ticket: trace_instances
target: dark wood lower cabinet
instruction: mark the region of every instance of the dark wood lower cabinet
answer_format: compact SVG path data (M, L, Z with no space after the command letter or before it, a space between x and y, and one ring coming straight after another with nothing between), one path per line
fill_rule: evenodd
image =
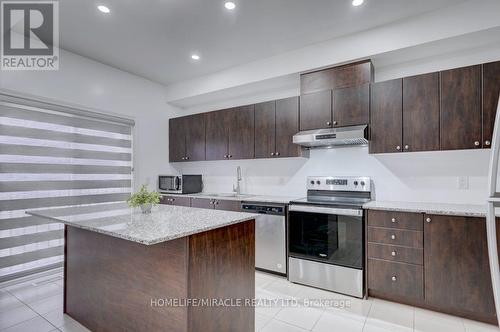
M92 331L173 331L184 332L255 331L255 308L247 305L235 306L205 305L193 306L181 305L185 299L206 300L236 299L245 303L255 298L255 221L252 220L149 246L69 226L65 226L64 312Z
M241 212L241 202L236 200L215 200L215 209L217 210L221 210L232 211Z
M368 259L368 268L369 272L368 277L368 282L371 288L372 289L383 294L390 294L399 297L403 297L411 300L415 300L419 301L423 300L423 267L419 265L385 261L385 260Z
M191 199L191 207L200 208L210 209L214 209L213 201L212 199L204 198L198 198L196 197Z
M426 215L426 221L424 225L425 241L424 251L425 281L425 299L427 304L436 307L441 307L460 313L465 316L475 317L485 319L490 319L495 316L495 311L490 274L486 236L485 218L479 218L448 216Z
M367 227L367 277L368 295L393 301L412 305L493 324L497 324L490 273L487 246L485 218L440 215L418 214L424 219L422 232L410 229L421 229L422 219L415 217L416 213L408 213L405 221L400 223L405 229L391 228L393 222L387 222L393 212L387 211L368 211L368 225L383 225L389 228ZM399 214L400 222L406 214ZM423 244L420 240L419 232L423 238ZM497 228L500 223L497 218ZM390 235L396 235L394 240ZM497 232L500 236L500 227Z
M165 195L160 197L160 204L171 205L181 206L185 206L187 207L191 206L191 198L189 197L175 196L167 196Z

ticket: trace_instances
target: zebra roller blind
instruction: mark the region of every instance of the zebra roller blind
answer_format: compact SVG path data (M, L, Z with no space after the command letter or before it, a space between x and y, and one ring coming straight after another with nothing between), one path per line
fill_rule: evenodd
M0 94L0 281L61 265L63 258L63 225L35 217L26 215L25 211L52 207L67 208L60 211L71 213L71 206L90 204L107 204L126 200L130 195L132 184L132 121L103 115L101 119L96 118L97 114L56 105L12 97Z

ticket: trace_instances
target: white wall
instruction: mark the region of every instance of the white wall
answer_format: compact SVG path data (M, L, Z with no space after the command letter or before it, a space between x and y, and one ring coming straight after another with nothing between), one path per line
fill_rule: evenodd
M21 93L52 99L60 102L93 109L107 113L113 113L134 118L136 122L134 141L135 149L135 186L146 183L156 186L156 176L160 173L170 171L168 163L168 118L175 112L175 108L165 103L164 86L71 53L60 50L60 69L56 71L0 71L0 89L6 89Z

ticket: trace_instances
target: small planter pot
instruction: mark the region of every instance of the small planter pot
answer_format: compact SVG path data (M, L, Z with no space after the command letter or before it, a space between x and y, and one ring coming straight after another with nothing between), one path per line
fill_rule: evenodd
M143 214L147 214L151 213L152 205L152 203L148 203L140 205L141 210Z

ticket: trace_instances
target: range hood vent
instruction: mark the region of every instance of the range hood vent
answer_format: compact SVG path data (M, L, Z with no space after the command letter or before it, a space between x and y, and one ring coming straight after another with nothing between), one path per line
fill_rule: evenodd
M355 145L364 145L368 144L367 125L360 125L358 126L341 127L339 128L323 129L304 131L299 132L293 136L293 143L309 148L329 148L338 146Z

